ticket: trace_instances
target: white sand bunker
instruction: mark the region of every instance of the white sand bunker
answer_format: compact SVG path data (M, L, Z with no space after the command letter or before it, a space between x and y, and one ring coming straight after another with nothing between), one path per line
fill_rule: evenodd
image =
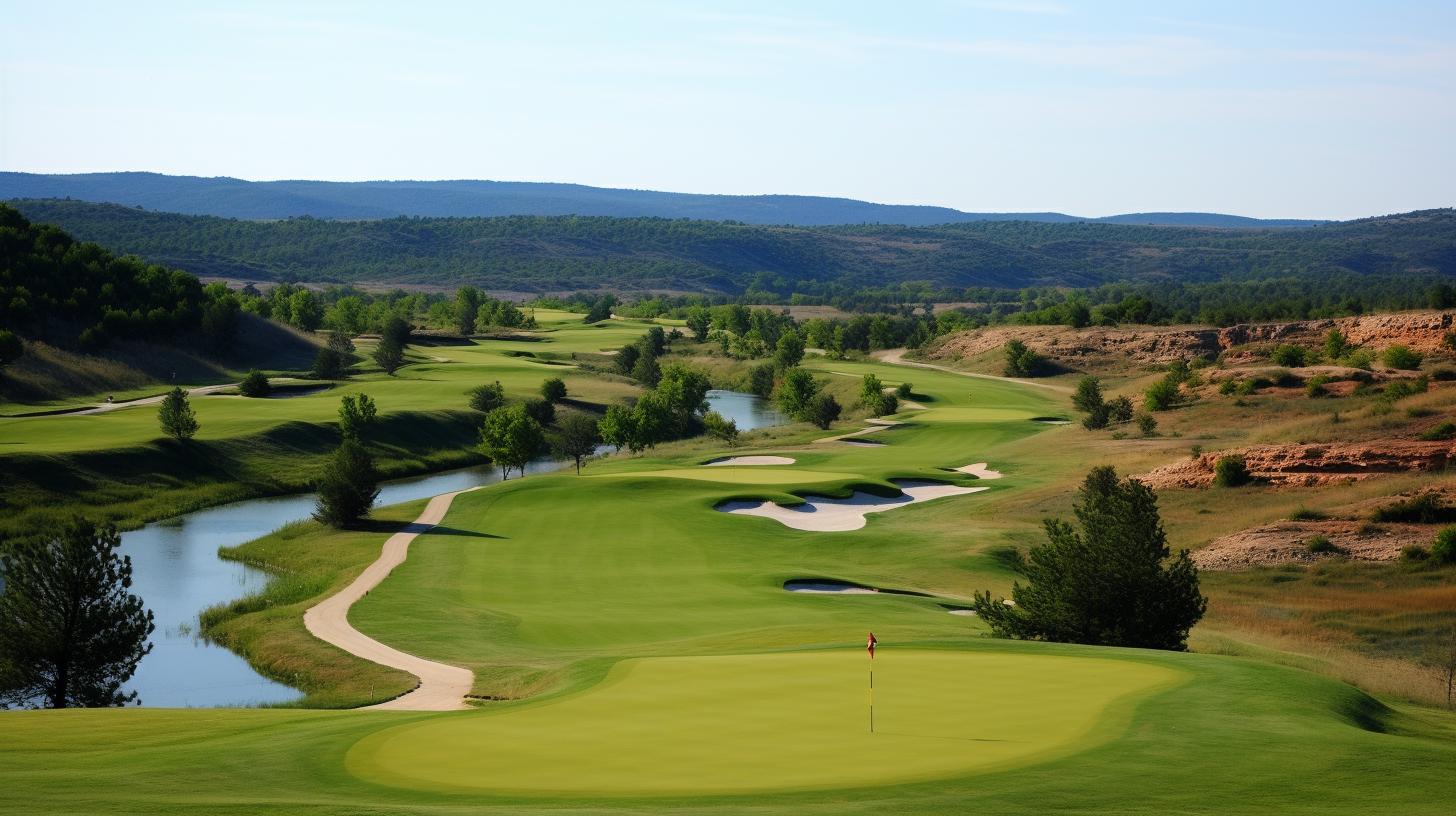
M883 497L863 492L856 492L847 499L808 496L802 504L791 507L784 507L771 502L733 501L721 503L715 508L721 512L758 516L773 519L793 529L818 532L853 531L864 527L868 513L881 512L907 505L951 496L971 494L991 489L987 487L964 487L934 482L894 480L903 493L898 497Z
M980 479L992 480L1001 478L1004 475L999 471L988 469L988 463L983 462L971 464L954 469L955 471L974 476Z
M748 455L746 456L726 457L712 460L704 464L704 466L756 466L793 465L797 460L788 457L771 455Z
M972 617L976 616L976 612L972 609L960 608L956 608L947 610L949 614L957 616Z
M820 581L798 580L792 580L784 583L784 589L789 592L815 594L877 594L877 590L871 587L843 582L824 580Z

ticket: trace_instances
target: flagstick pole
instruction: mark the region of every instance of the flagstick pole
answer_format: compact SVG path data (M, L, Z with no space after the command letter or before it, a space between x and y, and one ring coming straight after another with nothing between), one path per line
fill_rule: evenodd
M869 658L869 729L870 733L874 733L873 688L874 690L873 679L873 653Z

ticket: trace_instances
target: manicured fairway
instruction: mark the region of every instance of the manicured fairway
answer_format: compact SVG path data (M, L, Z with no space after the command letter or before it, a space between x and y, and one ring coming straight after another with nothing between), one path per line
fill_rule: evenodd
M1108 709L1119 701L1174 684L1185 676L1175 670L1146 664L1085 658L885 649L876 661L876 734L867 729L867 656L861 651L644 659L618 664L603 683L569 699L492 714L441 718L385 730L360 741L347 755L347 768L363 779L414 788L527 794L606 795L703 794L868 786L1017 766L1111 738L1126 717Z

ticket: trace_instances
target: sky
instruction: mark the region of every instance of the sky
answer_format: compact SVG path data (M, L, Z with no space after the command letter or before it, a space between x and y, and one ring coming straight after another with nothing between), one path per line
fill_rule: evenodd
M1456 205L1456 0L1356 2L945 0L938 2L584 2L360 3L0 2L0 170L55 173L131 170L253 179L497 179L713 193L790 193L948 206L970 211L1058 211L1090 216L1142 211L1221 211L1261 217L1346 218Z

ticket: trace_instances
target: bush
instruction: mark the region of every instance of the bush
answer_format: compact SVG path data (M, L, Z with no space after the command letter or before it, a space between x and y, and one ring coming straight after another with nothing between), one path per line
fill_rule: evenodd
M239 385L239 392L242 396L252 398L260 398L268 396L271 392L271 386L267 377L257 369L253 369L243 378Z
M1136 416L1135 420L1140 432L1143 437L1150 437L1156 435L1157 422L1155 418L1149 414L1143 413Z
M1250 378L1240 382L1236 388L1235 393L1241 396L1246 396L1253 395L1259 386L1259 381L1255 378Z
M1424 562L1429 560L1431 554L1425 547L1415 544L1410 544L1402 547L1400 554L1401 561L1414 562Z
M913 385L909 382L901 382L895 389L895 395L902 399L910 399L913 395Z
M1228 455L1218 459L1215 465L1215 472L1213 484L1218 487L1232 488L1247 485L1252 481L1252 477L1242 456L1234 455Z
M344 376L346 368L346 359L339 351L330 347L319 348L311 367L311 374L316 379L339 379Z
M1006 359L1004 370L1006 377L1033 377L1038 375L1044 366L1045 358L1025 345L1022 341L1014 339L1007 342L1004 347L1004 352Z
M554 404L544 399L531 399L524 404L526 414L540 426L550 426L555 422L556 414Z
M487 413L505 405L505 398L503 385L497 381L492 384L485 384L476 387L467 392L470 407L475 410Z
M1342 552L1341 548L1337 546L1327 537L1323 535L1317 534L1308 539L1305 544L1305 547L1308 552L1317 554L1334 553Z
M1285 344L1275 348L1271 354L1271 360L1277 365L1284 367L1303 367L1306 363L1306 351L1297 345Z
M560 402L567 397L567 388L564 382L561 378L550 378L542 382L540 392L544 400L553 405Z
M1439 381L1449 381L1456 380L1456 369L1449 367L1438 367L1430 372L1429 376L1432 380Z
M716 439L732 444L736 442L739 432L735 421L727 419L715 411L709 411L704 415L702 420L705 432Z
M1387 384L1381 395L1381 399L1387 402L1394 402L1419 393L1425 393L1429 387L1429 381L1427 377L1423 376L1419 378L1395 380Z
M1145 393L1144 407L1151 412L1168 410L1182 403L1182 397L1179 387L1179 383L1171 374L1150 387Z
M1431 558L1438 563L1445 564L1456 564L1456 526L1448 526L1437 533L1430 549Z
M1450 440L1456 437L1456 422L1446 421L1422 433L1419 438L1425 441L1439 441Z
M1110 401L1105 405L1108 411L1109 420L1114 423L1120 424L1132 421L1134 414L1134 408L1130 399L1125 396L1120 396Z
M1325 386L1330 382L1332 378L1326 375L1316 375L1308 380L1305 387L1306 395L1311 398L1317 398L1327 396L1329 393Z
M329 461L317 486L317 497L314 518L320 522L339 529L356 523L367 515L378 495L377 476L372 459L363 446L353 439L345 439Z
M1368 371L1371 368L1374 358L1373 352L1368 349L1356 349L1345 355L1342 361L1347 366Z
M832 423L838 419L842 410L840 405L831 394L820 392L810 399L807 408L807 419L821 429L828 429Z
M1290 515L1290 520L1297 521L1315 521L1328 519L1328 515L1320 511L1300 507Z
M1380 523L1393 522L1431 524L1456 521L1456 509L1445 504L1437 494L1428 492L1406 499L1402 499L1374 510L1370 515L1370 521Z
M1386 348L1382 354L1382 360L1389 368L1404 370L1417 370L1423 362L1423 355L1403 345L1397 344Z
M1218 390L1220 394L1225 396L1232 395L1238 387L1238 383L1232 379L1221 381Z
M159 409L158 419L164 433L180 441L188 440L194 436L200 427L187 394L181 387L176 387L164 397Z

